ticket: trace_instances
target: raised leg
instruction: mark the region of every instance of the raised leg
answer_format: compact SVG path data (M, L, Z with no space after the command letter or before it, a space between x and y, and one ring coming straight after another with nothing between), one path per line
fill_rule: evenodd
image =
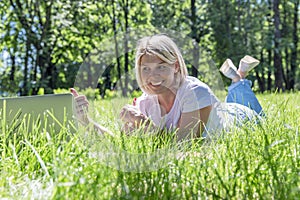
M252 109L256 112L261 115L263 115L262 107L259 102L257 98L251 88L252 82L249 80L245 79L241 79L240 81L232 83L229 87L228 90L228 94L226 98L226 102L232 102L241 104L246 106Z
M229 87L228 90L228 94L226 98L226 102L234 103L238 103L246 106L252 109L258 113L259 114L263 114L261 105L260 104L257 98L251 88L252 82L249 80L245 79L249 71L259 64L259 60L256 59L250 56L246 55L240 61L238 70L237 68L236 68L230 59L226 59L226 60L222 65L220 69L221 72L227 77L231 79L232 79L232 83Z

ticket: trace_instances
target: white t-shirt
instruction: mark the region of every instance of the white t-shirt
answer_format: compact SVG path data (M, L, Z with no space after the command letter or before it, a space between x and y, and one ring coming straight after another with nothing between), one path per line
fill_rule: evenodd
M161 128L165 127L169 129L172 128L176 128L179 120L182 113L186 113L194 111L212 105L218 101L217 97L213 93L209 87L198 79L190 76L189 75L182 84L178 90L175 98L174 103L169 113L161 117L161 111L157 96L158 95L149 95L144 93L141 97L138 98L136 102L138 107L143 114L151 119L156 126L160 126Z
M157 96L158 95L149 95L145 93L137 99L136 104L141 112L146 116L150 118L155 125L164 128L172 129L177 128L180 117L182 113L186 113L201 109L208 106L213 106L203 133L203 136L210 134L214 135L222 130L227 130L237 125L241 125L245 120L257 117L257 114L249 108L240 104L234 103L224 103L220 102L207 85L194 77L188 76L178 90L172 107L169 113L161 117L161 111Z

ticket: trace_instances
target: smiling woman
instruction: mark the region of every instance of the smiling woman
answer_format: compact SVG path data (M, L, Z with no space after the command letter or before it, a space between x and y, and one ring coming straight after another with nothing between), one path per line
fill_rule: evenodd
M141 67L137 68L141 71L140 74L142 83L141 84L146 92L147 91L148 94L153 94L164 93L164 91L167 96L169 91L170 92L172 93L169 95L174 95L173 88L175 84L175 75L178 71L178 65L177 63L173 64L169 64L163 61L156 56L147 54L141 58Z
M137 48L135 65L137 82L143 93L140 97L136 99L135 105L125 105L122 109L120 114L121 118L124 123L125 131L129 133L137 128L143 127L148 130L153 129L167 129L171 131L176 131L177 141L186 140L203 136L208 136L241 124L246 120L257 119L258 115L261 111L261 107L250 87L250 82L244 78L248 71L258 64L257 60L249 56L241 60L241 63L243 71L237 71L228 58L221 68L225 76L232 78L233 84L229 89L229 94L227 99L231 103L221 103L206 84L194 77L188 76L187 69L183 58L177 46L172 39L165 35L160 34L142 38L138 43ZM87 107L88 103L85 98L81 98L77 97L77 103ZM89 119L82 110L78 110L79 117L89 121ZM107 129L103 128L95 123L95 127L100 127L100 132L107 132ZM250 108L260 108L255 111ZM242 97L236 98L238 93ZM76 91L74 91L75 96L77 96ZM234 98L238 102L233 102Z
M148 70L152 69L152 72L156 66L156 73L163 75L163 74L167 75L168 71L170 76L174 79L173 84L170 88L178 88L179 86L184 80L187 75L187 69L183 58L177 46L170 38L165 35L153 35L155 36L146 37L142 39L138 42L136 56L135 66L137 73L137 81L141 89L145 92L151 92L146 90L147 84L144 83L142 79L144 74L149 76L152 75L148 73L144 73L144 69Z

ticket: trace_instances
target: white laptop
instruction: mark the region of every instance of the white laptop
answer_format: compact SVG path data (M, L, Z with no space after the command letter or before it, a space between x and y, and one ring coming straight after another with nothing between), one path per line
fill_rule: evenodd
M74 100L72 94L49 94L45 95L40 95L19 97L5 98L0 98L0 122L1 128L4 124L12 129L17 129L21 130L27 127L30 131L34 128L46 128L47 131L52 131L58 132L62 129L68 129L74 131L77 126L76 121L73 115L74 109Z

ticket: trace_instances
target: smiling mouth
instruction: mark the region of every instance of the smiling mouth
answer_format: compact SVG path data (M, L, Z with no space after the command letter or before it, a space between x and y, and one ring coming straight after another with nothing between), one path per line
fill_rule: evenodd
M150 82L150 83L151 86L155 86L156 87L161 85L162 83L162 81L158 82Z

